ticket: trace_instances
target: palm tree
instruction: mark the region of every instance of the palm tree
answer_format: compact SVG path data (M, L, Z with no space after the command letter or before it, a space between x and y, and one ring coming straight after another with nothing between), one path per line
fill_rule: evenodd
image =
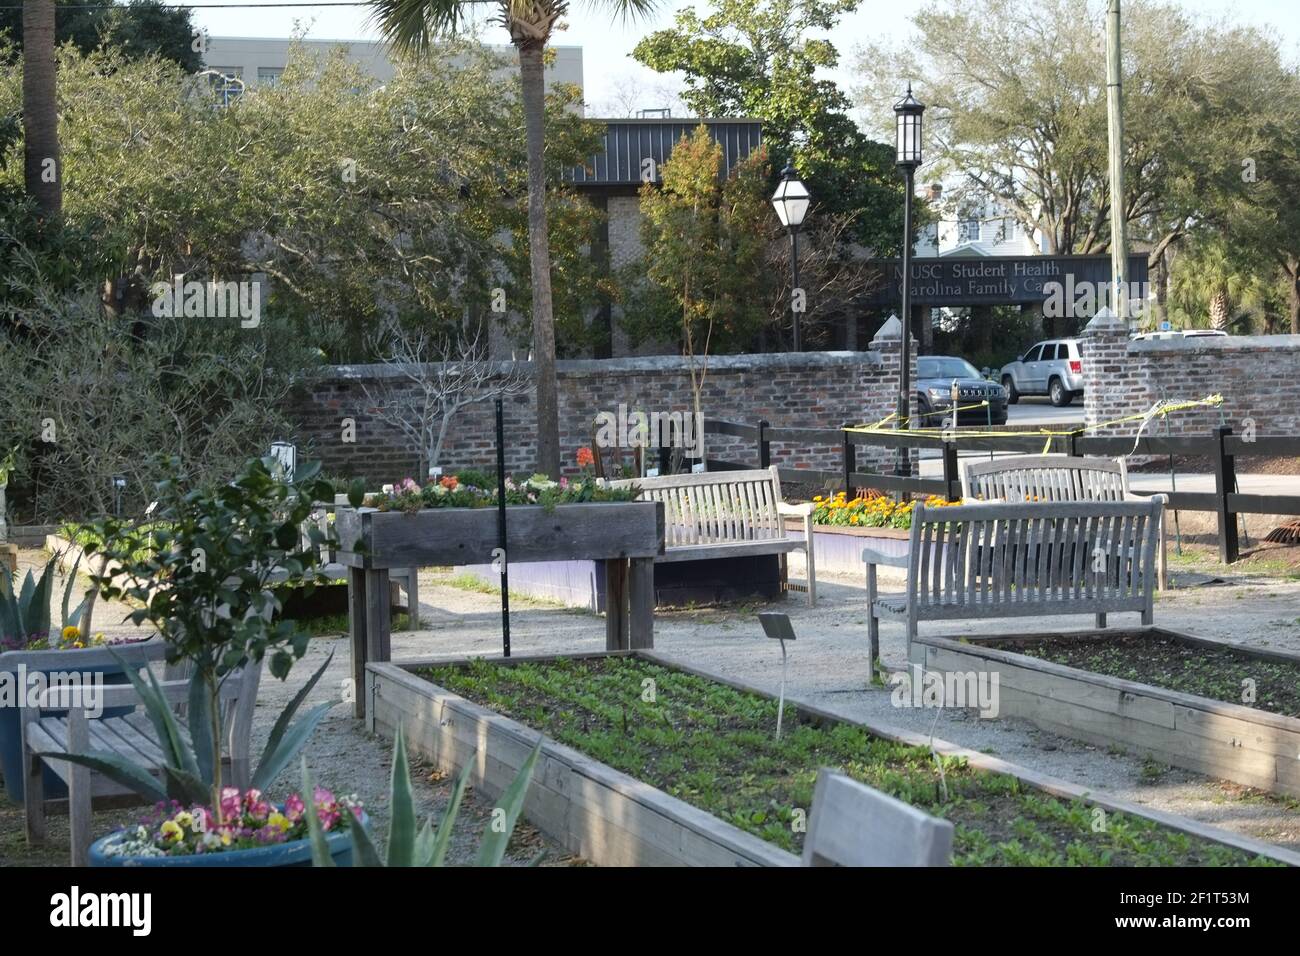
M25 0L22 13L23 33L23 76L24 176L26 193L35 201L42 216L55 219L61 212L61 181L62 173L57 126L58 122L56 90L55 39L55 0Z
M1219 236L1196 244L1176 260L1172 278L1173 294L1186 311L1194 315L1203 309L1208 316L1210 328L1225 332L1247 317L1238 310L1240 305L1255 298L1258 291L1258 278L1236 252L1228 241Z
M525 122L528 177L528 221L532 290L533 358L537 372L537 470L557 478L560 470L558 395L555 366L555 338L545 195L544 145L544 50L558 21L568 12L568 0L485 0L496 4L498 13L492 21L507 28L518 51ZM469 9L476 0L372 0L373 18L388 41L401 51L419 55L427 53L437 39L457 33L464 25ZM656 0L592 0L623 16L643 15L654 7Z

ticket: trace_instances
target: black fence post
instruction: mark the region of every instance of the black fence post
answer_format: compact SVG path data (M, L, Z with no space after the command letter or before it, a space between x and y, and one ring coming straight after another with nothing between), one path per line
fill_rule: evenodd
M759 467L765 469L770 467L770 444L767 440L766 435L766 429L770 427L770 423L765 420L760 419L757 424L758 439L757 440L758 447Z
M1215 456L1215 488L1220 560L1225 564L1235 563L1239 557L1239 542L1236 515L1229 508L1228 497L1236 488L1235 457L1227 453L1226 439L1232 435L1232 428L1228 426L1219 426L1214 429L1214 436L1217 446Z
M961 496L961 484L958 469L958 457L956 441L944 440L942 445L943 461L943 472L946 489L946 496L949 501L957 501Z
M851 433L847 430L853 423L843 422L842 429L843 469L846 498L851 499L856 497L852 480L852 476L856 471L856 447L851 440Z
M1068 434L1067 443L1067 452L1070 457L1081 457L1078 448L1078 443L1079 435L1076 431Z
M660 446L658 450L659 472L660 475L669 475L671 468L671 457L672 451L671 447Z

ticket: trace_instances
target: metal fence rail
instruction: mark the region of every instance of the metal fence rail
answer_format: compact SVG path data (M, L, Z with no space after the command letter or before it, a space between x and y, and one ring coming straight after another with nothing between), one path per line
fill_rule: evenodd
M950 432L955 438L902 431L866 433L841 429L774 427L762 419L752 424L705 418L705 433L736 438L754 443L758 467L770 467L772 442L810 446L839 447L843 466L837 471L780 465L777 470L782 481L811 483L843 489L850 498L866 487L901 494L942 495L954 500L962 495L957 451L1070 454L1076 456L1179 456L1207 458L1211 463L1215 479L1214 492L1164 492L1170 509L1213 512L1217 514L1220 560L1231 564L1239 558L1238 514L1269 514L1300 515L1300 495L1262 495L1237 492L1236 463L1237 457L1300 456L1300 436L1237 437L1230 427L1222 426L1201 437L1106 437L1075 434L961 437L960 429ZM859 471L857 464L857 449L863 447L940 450L943 464L943 478L935 478ZM755 465L709 458L708 470L749 469ZM1155 494L1138 490L1135 494Z

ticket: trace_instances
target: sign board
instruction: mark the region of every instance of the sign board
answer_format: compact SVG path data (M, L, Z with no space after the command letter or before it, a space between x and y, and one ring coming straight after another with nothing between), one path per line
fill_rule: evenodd
M283 442L273 442L270 448L270 456L275 462L277 467L285 479L291 481L296 471L296 446L291 443Z
M1053 295L1054 286L1068 301L1075 301L1074 290L1090 283L1098 289L1110 287L1111 261L1108 255L1098 256L978 256L913 258L911 264L911 301L913 305L939 307L1041 303ZM902 265L899 259L871 260L875 267L875 287L867 293L863 303L866 307L892 308L901 303ZM1140 283L1128 298L1145 299L1148 279L1147 257L1143 254L1129 257L1129 284Z

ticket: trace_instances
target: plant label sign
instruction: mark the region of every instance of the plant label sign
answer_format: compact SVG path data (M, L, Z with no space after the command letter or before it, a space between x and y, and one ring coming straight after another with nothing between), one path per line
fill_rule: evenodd
M291 481L294 477L296 469L296 445L286 442L274 442L270 447L270 456L275 462L278 473L286 480Z

